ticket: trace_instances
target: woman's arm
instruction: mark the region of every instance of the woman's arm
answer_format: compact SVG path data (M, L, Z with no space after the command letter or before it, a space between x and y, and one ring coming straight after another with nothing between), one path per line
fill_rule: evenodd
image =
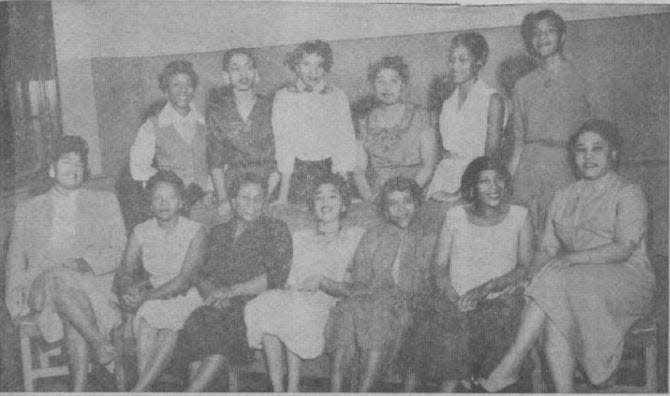
M503 98L497 93L490 95L487 119L487 129L485 151L485 155L492 158L496 158L500 148L500 140L503 133L505 114L505 108Z
M365 201L371 201L373 198L372 194L371 189L367 180L366 173L368 166L368 158L367 153L362 142L359 141L357 147L357 164L353 172L353 176L354 182L362 199Z
M156 138L153 123L150 118L141 126L137 134L134 142L130 150L130 172L133 179L137 181L145 182L158 171L152 165L153 159L155 154Z
M451 282L449 272L450 272L449 267L451 248L453 241L452 220L451 222L450 216L447 215L441 229L437 243L436 274L438 286L448 297L451 301L456 302L460 297L454 288Z
M180 272L176 277L155 289L150 290L147 294L145 300L158 299L167 299L186 292L192 285L195 275L203 263L206 240L206 234L204 228L200 228L191 241L189 246Z
M295 127L291 115L295 109L291 109L291 104L287 103L288 97L284 91L280 90L275 96L272 108L271 121L275 145L275 157L277 164L277 169L280 175L280 189L278 203L287 203L291 176L293 172L295 157L292 147L292 132Z
M515 90L513 98L512 129L513 129L514 137L513 152L510 159L509 168L510 174L514 175L519 164L524 145L524 140L526 135L525 110L522 104L522 100L518 91Z
M432 127L430 127L426 119L426 127L422 132L420 138L420 153L422 166L421 168L415 177L415 181L423 188L430 179L436 166L437 150L437 143L435 131Z

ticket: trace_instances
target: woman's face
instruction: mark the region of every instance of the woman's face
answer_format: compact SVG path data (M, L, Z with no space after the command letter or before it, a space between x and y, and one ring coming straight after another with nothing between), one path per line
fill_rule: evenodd
M233 200L234 209L237 216L247 222L252 222L258 219L263 212L266 197L262 187L255 183L245 183L240 186L238 194Z
M460 45L452 49L449 58L449 64L452 75L453 81L456 84L462 84L476 77L475 62L468 48Z
M64 189L73 190L78 188L82 185L83 181L85 166L78 152L72 152L61 155L57 162L51 165L51 173L57 184Z
M316 53L305 54L296 67L296 73L299 79L308 87L315 88L321 83L325 75L325 71L323 67L324 59Z
M531 41L532 45L538 56L542 58L547 58L560 52L563 38L559 32L559 31L551 19L542 19L536 23L532 33Z
M188 109L194 97L194 88L190 77L188 74L180 73L170 77L167 92L167 96L169 101L175 108Z
M479 173L476 189L477 199L480 205L495 208L500 206L505 196L505 189L506 187L504 178L495 170L485 170Z
M253 65L253 61L245 54L241 53L237 53L230 58L227 71L233 88L239 91L248 91L253 87L256 77L257 72Z
M328 183L329 184L323 184L318 187L314 199L314 211L317 218L320 222L327 223L331 223L339 220L341 214L344 212L345 208L343 204L341 195L337 188L332 184Z
M161 221L168 221L178 217L182 206L182 201L177 189L172 183L164 182L159 182L154 187L151 194L151 206L154 216Z
M604 139L597 133L587 131L580 135L575 144L574 152L576 165L582 177L588 180L596 180L607 174L612 168L613 162L617 154L610 146L609 142Z
M410 192L408 191L392 191L386 195L386 203L388 220L392 223L403 229L408 227L414 218L417 208Z
M397 70L390 68L383 68L378 72L374 82L374 86L375 94L378 100L387 105L395 104L401 100L405 85Z

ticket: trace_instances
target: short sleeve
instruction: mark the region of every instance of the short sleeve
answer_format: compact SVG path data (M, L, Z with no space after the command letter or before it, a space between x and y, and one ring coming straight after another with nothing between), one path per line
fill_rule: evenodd
M646 234L648 210L647 203L643 193L639 185L629 185L621 190L616 209L615 240L620 242L627 241L633 241L638 247Z

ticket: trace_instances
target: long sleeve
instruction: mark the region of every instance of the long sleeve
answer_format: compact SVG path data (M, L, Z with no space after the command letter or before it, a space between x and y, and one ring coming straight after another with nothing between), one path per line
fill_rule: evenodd
M338 90L337 101L334 111L338 112L338 119L335 124L338 126L339 131L334 142L333 150L333 172L346 172L353 171L356 165L356 151L357 153L355 133L348 100L345 93Z
M293 141L293 131L295 127L293 120L292 113L293 109L289 100L289 96L285 92L280 90L275 96L272 111L272 129L274 134L275 148L275 154L278 170L284 175L289 175L293 173L293 169L295 158L295 153L292 147Z
M156 140L153 123L151 120L147 120L140 128L130 151L130 172L133 179L137 181L146 181L158 171L152 165L153 159L155 154Z
M95 244L87 247L82 258L86 261L93 270L96 275L108 273L115 271L119 266L121 262L126 242L126 232L118 202L115 196L109 193L100 196L100 225L96 230L98 234L95 237Z
M267 285L268 289L279 288L285 284L289 274L293 255L293 247L291 235L287 225L283 222L278 222L270 227L270 239L273 243L266 248L270 259L266 262L267 276Z
M27 288L27 257L25 249L27 245L28 231L26 226L26 222L28 218L28 208L24 205L19 205L16 210L10 241L6 265L6 274L5 301L9 312L12 317L27 313L29 309L22 295L22 289Z

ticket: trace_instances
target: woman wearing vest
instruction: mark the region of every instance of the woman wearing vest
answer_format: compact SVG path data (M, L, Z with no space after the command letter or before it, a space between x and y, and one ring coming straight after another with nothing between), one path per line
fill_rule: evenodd
M172 170L183 180L186 187L185 203L188 211L190 208L190 218L207 225L213 225L217 218L216 207L213 203L213 189L208 170L206 149L207 145L206 137L207 131L203 115L191 105L199 79L190 62L183 60L178 60L169 63L158 76L159 86L167 98L167 102L160 112L146 121L139 130L130 152L130 172L134 180L144 183L159 170Z

